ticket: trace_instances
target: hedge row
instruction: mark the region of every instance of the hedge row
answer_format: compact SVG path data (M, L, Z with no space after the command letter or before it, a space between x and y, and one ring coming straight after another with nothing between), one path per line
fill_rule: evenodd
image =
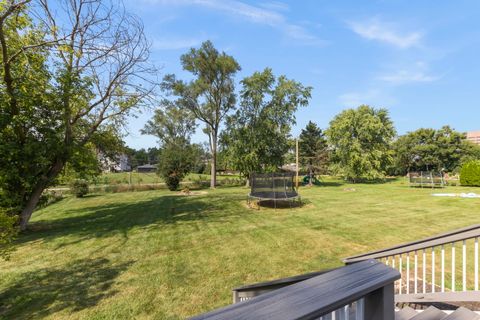
M464 164L461 169L460 174L460 181L461 185L466 186L480 186L480 161L476 160L478 161L471 161Z

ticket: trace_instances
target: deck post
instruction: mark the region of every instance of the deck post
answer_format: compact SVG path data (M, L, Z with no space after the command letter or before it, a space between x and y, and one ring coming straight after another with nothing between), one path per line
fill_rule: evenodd
M233 304L240 302L240 300L239 296L238 291L234 290L232 290L233 298Z
M395 319L394 284L390 283L366 296L365 295L364 302L364 319L375 320L391 320Z

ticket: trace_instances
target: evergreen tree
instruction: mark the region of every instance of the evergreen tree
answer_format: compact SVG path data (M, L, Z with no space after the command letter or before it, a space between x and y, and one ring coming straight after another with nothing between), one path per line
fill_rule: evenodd
M311 186L316 172L325 172L328 160L327 142L321 129L316 124L311 121L310 120L306 127L302 131L300 135L299 148L300 163L308 168L309 176L309 185Z

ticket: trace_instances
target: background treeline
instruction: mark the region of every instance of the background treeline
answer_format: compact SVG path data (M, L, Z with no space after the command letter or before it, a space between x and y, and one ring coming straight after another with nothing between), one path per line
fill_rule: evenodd
M398 176L414 171L433 171L457 174L465 163L480 159L480 147L467 141L464 133L459 132L448 126L438 129L424 128L399 136L387 110L366 105L342 111L331 120L328 127L323 130L310 120L298 137L292 137L291 130L296 123L295 113L299 108L308 106L312 88L284 76L276 76L269 67L237 81L240 87L236 90L236 74L242 67L233 57L217 50L211 42L207 41L198 48L193 48L179 58L183 69L191 75L188 80L183 80L172 74L165 75L159 86L162 94L155 107L153 117L148 120L141 133L156 136L158 147L136 150L125 147L119 139L109 138L103 145L102 154L108 158L120 150L126 155L132 168L147 164L156 164L158 175L175 191L188 173L210 173L210 188L217 185L217 172L236 172L247 181L253 172L268 172L282 170L294 170L296 142L298 138L301 174L307 174L309 184L316 182L315 176L322 174L336 175L353 182L381 180L388 176ZM84 165L66 165L64 172L65 180L99 174L99 170L95 170L95 162L83 152L83 161L70 161ZM191 137L200 128L208 138L208 142L203 144L192 143ZM98 153L99 148L91 148Z
M240 89L235 91L235 75L241 68L238 62L231 56L217 50L209 40L197 48L193 48L179 58L184 70L192 75L188 81L179 79L173 74L166 75L160 85L164 95L153 117L146 125L141 133L157 136L159 143L158 172L175 190L188 172L211 172L211 187L216 186L216 172L225 170L237 172L248 181L252 172L266 172L284 169L294 170L296 138L291 135L291 129L296 123L295 114L298 108L308 106L312 88L284 76L276 76L270 68L255 72L239 81ZM467 141L464 133L458 132L448 126L438 129L424 128L398 136L387 109L376 109L367 105L362 105L357 108L344 110L335 117L324 131L310 121L298 137L301 169L302 173L308 173L310 184L317 174L338 175L352 182L381 180L388 176L402 175L412 171L430 171L458 173L462 165L471 160L480 159L480 147ZM208 137L208 144L203 146L190 143L191 137L199 126Z

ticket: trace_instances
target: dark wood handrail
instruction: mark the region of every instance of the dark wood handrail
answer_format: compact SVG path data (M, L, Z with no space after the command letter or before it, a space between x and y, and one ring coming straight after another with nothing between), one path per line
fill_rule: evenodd
M434 236L411 242L406 243L392 247L363 254L350 257L343 259L344 263L349 264L370 259L377 259L406 253L429 248L441 245L452 243L477 237L480 237L480 225L476 225L470 226Z
M369 306L381 307L389 312L393 318L393 282L401 277L399 272L375 260L369 260L341 268L262 295L246 301L235 304L192 318L192 320L218 320L275 319L279 320L306 319L316 319L321 316L328 314L344 306L352 303L371 294L375 294L374 304L366 303L365 311L368 316ZM391 292L384 296L391 297L391 301L385 304L378 292L388 287ZM369 316L364 319L381 319L385 318Z
M326 273L336 269L328 269L320 271L283 278L262 282L247 285L235 288L232 290L233 294L233 303L237 303L266 293L275 290L306 280Z

